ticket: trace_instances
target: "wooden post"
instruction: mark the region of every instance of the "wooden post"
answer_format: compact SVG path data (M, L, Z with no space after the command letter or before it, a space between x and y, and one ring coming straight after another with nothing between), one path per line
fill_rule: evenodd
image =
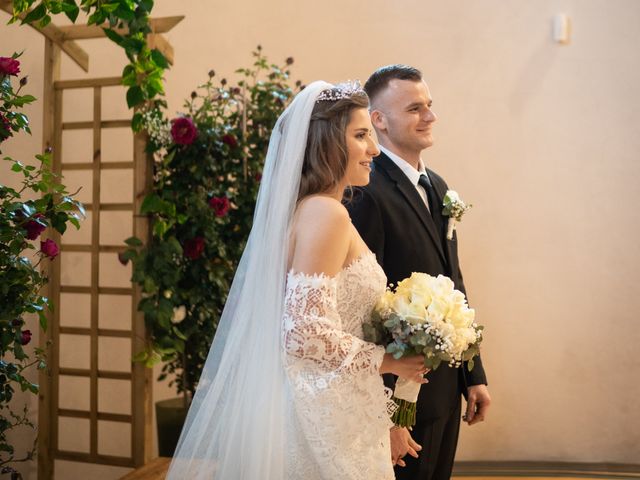
M153 440L152 436L153 428L151 420L153 416L153 381L152 370L138 362L133 364L133 371L132 400L134 421L132 428L133 459L136 466L141 466L151 459ZM146 194L151 191L153 180L153 158L146 152L147 138L145 134L139 133L134 136L134 165L133 234L147 244L150 237L150 225L148 217L139 214L141 205ZM132 303L132 356L145 349L146 337L144 319L144 314L136 309L142 294L140 286L136 284L133 288ZM135 441L144 437L144 442Z
M60 154L61 136L60 123L62 110L61 100L57 106L55 101L60 99L54 88L54 82L60 78L60 49L51 39L45 39L45 54L43 103L43 149L53 148L53 171L60 171ZM38 401L38 479L47 480L53 478L53 456L57 443L57 429L51 419L57 405L58 393L57 385L53 385L53 380L57 379L57 372L52 369L48 368L39 374L40 391ZM60 259L46 263L45 273L50 280L45 289L45 295L54 302L58 303L59 297ZM40 346L48 352L49 358L53 359L53 368L57 364L58 346L53 345L51 351L47 347L59 323L59 312L56 308L52 314L48 315L48 327L46 333L41 333Z
M91 233L91 260L90 341L90 456L95 462L98 454L98 338L99 294L99 264L100 242L100 202L101 180L101 86L96 86L93 90L93 160L92 184Z

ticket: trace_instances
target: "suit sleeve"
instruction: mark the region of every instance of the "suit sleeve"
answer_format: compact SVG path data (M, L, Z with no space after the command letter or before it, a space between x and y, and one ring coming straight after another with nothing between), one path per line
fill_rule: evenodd
M484 384L484 385L488 385L486 375L483 368L481 357L480 355L473 358L474 363L474 367L471 372L468 369L468 362L464 362L463 366L462 366L465 378L465 382L467 387Z
M471 372L468 369L468 362L464 362L463 366L462 366L465 383L467 387L475 385L487 384L487 380L480 355L474 357L474 367ZM459 290L463 291L468 302L468 297L466 291L461 270L458 264L457 272L458 278L453 280ZM432 178L435 177L435 181L441 182L445 192L449 189L443 178L431 171ZM457 232L454 232L454 234L457 240Z
M381 213L378 203L368 190L360 188L355 188L353 194L353 198L345 204L351 218L353 224L368 247L375 255L380 265L384 266L384 246L385 242L384 229Z

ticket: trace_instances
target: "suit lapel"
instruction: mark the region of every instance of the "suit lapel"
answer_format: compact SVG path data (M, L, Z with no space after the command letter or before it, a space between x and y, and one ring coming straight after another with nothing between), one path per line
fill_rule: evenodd
M443 200L446 193L444 190L444 186L439 182L434 181L434 176L427 168L431 184L432 184L438 200L438 206L436 214L438 219L441 223L443 225L444 231L443 241L446 245L446 250L447 262L450 266L450 268L454 268L451 264L451 254L450 249L452 245L450 241L446 240L446 233L448 226L449 217L442 214L443 206Z
M374 159L376 166L385 171L388 176L395 182L397 188L415 213L424 227L427 231L442 259L446 262L447 260L435 223L418 192L415 187L397 165L382 152L379 156Z

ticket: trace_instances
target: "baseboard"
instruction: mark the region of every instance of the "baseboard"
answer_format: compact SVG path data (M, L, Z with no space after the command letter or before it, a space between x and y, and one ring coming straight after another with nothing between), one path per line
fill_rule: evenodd
M462 461L455 463L453 474L457 476L495 476L528 477L571 477L617 479L627 479L640 478L640 464L583 463L545 462L472 462Z

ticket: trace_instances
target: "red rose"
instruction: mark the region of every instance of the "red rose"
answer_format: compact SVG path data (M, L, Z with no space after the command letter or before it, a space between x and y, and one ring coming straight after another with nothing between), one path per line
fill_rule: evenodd
M172 126L171 129L171 134L175 143L181 145L190 145L196 139L198 132L191 118L185 117L179 117L171 121Z
M205 241L203 237L196 237L192 239L186 240L183 246L185 255L192 260L198 259L202 254L204 250L205 245Z
M0 142L1 142L14 135L11 129L11 125L9 121L4 115L0 113Z
M259 182L262 180L262 174L263 173L259 172L255 174L255 179L258 183Z
M212 197L209 202L209 206L213 209L217 217L224 217L228 213L230 206L229 199L225 196L220 197Z
M28 344L31 340L32 336L32 334L30 330L25 330L21 332L21 343L23 346Z
M8 57L0 57L0 75L10 75L17 76L20 72L20 63L18 60Z
M225 134L222 138L222 142L229 146L231 148L235 148L239 145L238 144L236 137L230 134Z
M125 257L124 252L119 252L118 255L118 259L120 263L124 266L125 266L128 264L129 260Z
M33 219L26 223L25 228L27 231L26 239L33 240L37 239L40 234L46 229L46 225L45 225L37 220L46 217L42 214L38 213L33 216Z
M56 257L59 253L59 248L57 244L51 239L46 240L41 242L41 246L40 251L41 249L42 254L52 259Z

